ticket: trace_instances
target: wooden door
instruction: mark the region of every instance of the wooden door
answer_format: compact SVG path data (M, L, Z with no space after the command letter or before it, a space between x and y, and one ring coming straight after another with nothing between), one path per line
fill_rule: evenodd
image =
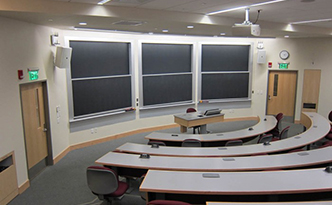
M294 121L295 105L296 94L297 76L297 71L270 71L269 74L268 95L267 104L267 115L275 115L281 112L284 114L285 118L289 119L289 121Z
M317 112L318 108L318 102L319 98L320 88L321 70L317 69L313 70L309 69L305 69L307 70L304 70L303 83L302 96L301 118L301 122L303 122L306 118L302 113L303 112Z
M30 83L32 84L21 85L21 98L23 117L24 129L26 149L28 168L31 169L35 165L46 158L48 153L47 146L47 141L45 123L45 115L43 87L42 83Z

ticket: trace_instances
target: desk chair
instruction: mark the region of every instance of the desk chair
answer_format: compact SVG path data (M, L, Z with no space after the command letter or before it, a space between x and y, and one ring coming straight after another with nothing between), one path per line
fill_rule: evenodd
M332 123L331 126L329 133L325 136L326 139L331 140L332 140ZM332 112L331 110L328 116L329 121L332 122Z
M288 137L288 133L290 126L288 126L282 130L279 136L280 137L275 137L271 140L274 141L285 139Z
M182 143L182 145L180 146L185 147L201 147L201 142L199 140L195 139L185 139Z
M200 126L196 126L192 127L193 129L193 134L196 134L196 129L197 131L197 133L200 134ZM188 113L197 112L195 108L188 108L186 111L186 113Z
M280 134L281 126L281 120L282 120L284 116L283 113L278 113L276 116L277 122L276 126L269 132L268 133L273 135L273 136L278 138Z
M332 141L327 141L323 143L324 144L319 147L320 148L324 148L325 147L332 146Z
M267 142L271 142L273 137L273 135L271 134L263 134L260 138L259 137L258 144Z
M239 146L243 145L243 141L241 140L232 140L227 142L226 142L225 146Z
M148 145L156 144L160 146L166 146L166 144L164 142L160 141L150 140L148 143Z
M92 192L93 194L97 195L99 199L104 201L103 204L105 204L109 205L112 203L112 199L114 198L118 198L122 197L129 187L127 183L119 181L117 173L113 170L105 167L97 166L89 166L87 169L87 183L89 188Z
M148 202L147 205L191 205L191 204L184 202L179 201L167 200L155 200Z

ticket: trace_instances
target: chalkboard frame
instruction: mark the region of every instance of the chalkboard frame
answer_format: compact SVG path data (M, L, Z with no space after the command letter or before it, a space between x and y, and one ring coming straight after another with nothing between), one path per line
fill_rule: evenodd
M184 41L185 42L173 41L140 41L139 46L139 99L138 101L140 106L139 107L140 110L145 110L162 108L179 106L186 105L190 105L194 104L196 83L195 84L196 74L195 70L196 68L196 64L197 64L195 60L197 47L194 42L190 42ZM186 45L191 47L191 68L190 72L169 73L165 73L143 74L143 44L170 45ZM185 74L190 74L192 78L191 79L191 98L192 99L188 100L173 102L169 102L157 104L144 105L144 94L143 85L144 77L153 77L173 75L187 75Z
M126 75L99 76L97 76L84 78L72 79L71 72L71 68L66 69L67 81L68 105L69 109L69 122L77 122L92 119L115 115L126 113L127 111L131 111L134 106L135 102L134 96L135 90L135 80L134 76L135 72L133 69L133 61L134 57L133 46L134 42L135 41L131 40L111 39L83 37L75 37L71 36L69 37L65 37L65 46L70 47L70 41L96 42L115 43L124 43L128 44L128 49L129 54L128 58L129 62L129 73ZM130 107L126 106L122 108L102 111L103 112L93 113L77 116L74 115L74 107L73 86L72 82L76 80L91 80L96 79L124 77L125 76L129 77L131 82L131 87L130 94L131 98Z
M209 103L231 102L246 101L251 101L252 76L253 66L253 57L254 43L252 42L227 42L223 43L223 42L219 43L205 42L201 42L199 43L198 52L200 57L198 60L198 91L197 95L198 99L198 102ZM248 59L248 70L246 71L238 70L240 71L202 71L203 53L202 55L204 45L226 46L249 46ZM247 97L221 98L216 99L214 98L210 99L206 99L202 98L202 90L203 86L202 83L204 74L217 74L215 75L224 74L239 74L242 73L247 73L248 75L248 88L247 93L248 93Z

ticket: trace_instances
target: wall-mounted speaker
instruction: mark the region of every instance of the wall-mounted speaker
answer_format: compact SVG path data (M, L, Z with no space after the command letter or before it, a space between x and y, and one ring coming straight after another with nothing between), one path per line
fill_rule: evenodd
M69 68L70 66L71 56L72 52L72 48L68 47L57 46L56 49L55 66L56 66L60 68Z
M262 64L266 63L266 51L264 50L258 50L257 57L257 62L258 64Z

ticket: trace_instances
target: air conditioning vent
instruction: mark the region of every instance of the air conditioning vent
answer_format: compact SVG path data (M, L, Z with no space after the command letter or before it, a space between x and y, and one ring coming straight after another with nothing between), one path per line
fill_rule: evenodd
M113 25L117 25L130 26L139 26L146 23L147 22L137 21L130 21L123 20L116 22L112 23Z

